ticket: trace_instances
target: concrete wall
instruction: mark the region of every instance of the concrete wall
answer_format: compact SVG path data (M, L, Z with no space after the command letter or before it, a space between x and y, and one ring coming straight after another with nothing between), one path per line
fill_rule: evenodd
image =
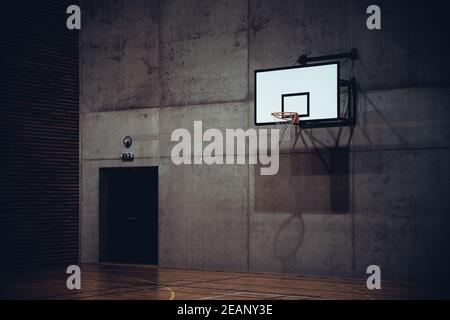
M224 270L256 271L352 277L364 277L366 266L380 264L385 279L425 282L449 266L446 251L449 247L449 124L449 69L443 68L447 45L439 17L439 7L431 5L424 9L410 1L377 1L382 9L382 31L369 31L365 26L367 1L351 0L321 1L217 0L85 1L82 6L83 22L81 35L82 225L81 260L89 262L98 261L98 171L99 167L158 165L160 174L159 250L161 266ZM177 128L193 129L193 120L203 120L203 128L253 128L253 70L260 68L291 65L303 53L314 55L346 51L355 46L361 53L353 71L360 85L357 127L304 130L298 138L282 149L280 172L275 176L261 176L256 165L174 165L170 158L172 131ZM132 135L136 161L124 164L118 159L124 135ZM347 63L343 73L350 72Z

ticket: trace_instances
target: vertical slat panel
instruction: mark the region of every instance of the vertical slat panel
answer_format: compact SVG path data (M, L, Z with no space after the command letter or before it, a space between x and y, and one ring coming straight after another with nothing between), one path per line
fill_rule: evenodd
M66 7L78 1L51 0L34 2L22 1L2 5L2 27L0 87L0 120L2 148L0 171L0 269L12 270L35 268L58 264L68 264L78 261L79 197L78 187L79 179L79 66L78 31L66 29Z

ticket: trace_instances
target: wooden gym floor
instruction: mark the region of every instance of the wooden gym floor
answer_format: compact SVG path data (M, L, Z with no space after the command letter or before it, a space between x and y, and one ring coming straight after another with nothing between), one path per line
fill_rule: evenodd
M66 285L67 275L64 268L44 271L23 276L8 275L8 281L3 283L0 293L0 299L80 299L84 300L125 299L135 299L148 300L161 299L165 300L178 299L191 300L196 299L205 300L212 299L229 300L233 299L254 300L268 300L287 299L292 300L325 299L418 299L430 297L430 292L418 289L409 284L402 283L382 282L382 290L367 290L364 280L355 280L315 277L302 277L298 276L260 273L244 273L188 270L163 268L141 265L95 264L82 264L81 268L82 274L81 280L82 290L67 290Z

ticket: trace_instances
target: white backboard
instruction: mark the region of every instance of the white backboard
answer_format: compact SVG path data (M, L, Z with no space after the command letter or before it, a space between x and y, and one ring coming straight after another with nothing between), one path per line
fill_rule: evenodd
M269 125L275 123L271 113L279 111L290 112L297 112L300 117L300 122L307 121L311 122L324 120L335 119L339 117L339 62L332 62L330 63L274 69L259 70L255 71L255 125Z

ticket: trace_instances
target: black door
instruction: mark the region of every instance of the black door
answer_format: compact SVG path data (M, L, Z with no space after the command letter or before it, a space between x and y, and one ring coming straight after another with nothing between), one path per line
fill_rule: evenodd
M158 167L137 167L135 168L100 168L100 262L117 262L158 264Z

